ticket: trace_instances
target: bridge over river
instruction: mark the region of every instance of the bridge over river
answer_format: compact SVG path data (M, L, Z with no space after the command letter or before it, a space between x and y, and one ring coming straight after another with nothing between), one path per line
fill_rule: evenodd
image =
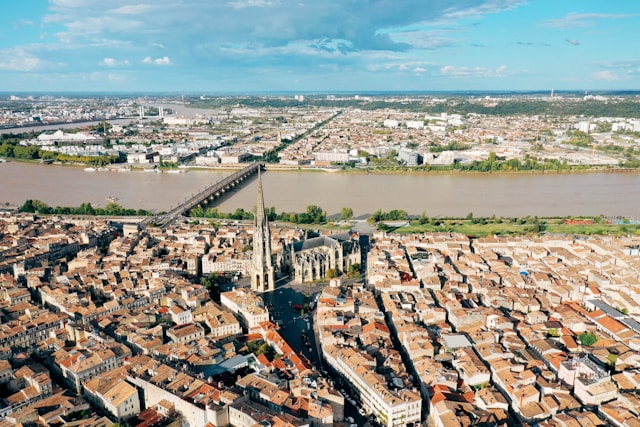
M144 228L153 223L164 228L172 222L178 217L185 214L195 207L201 205L205 205L221 195L230 189L239 185L246 179L256 173L263 166L259 163L253 163L239 170L192 196L165 214L160 216L149 217L140 222L140 227Z

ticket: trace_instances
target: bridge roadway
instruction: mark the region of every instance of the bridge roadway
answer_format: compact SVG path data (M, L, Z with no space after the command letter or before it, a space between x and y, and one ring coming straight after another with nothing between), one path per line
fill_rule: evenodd
M154 222L164 228L179 216L187 212L197 206L206 203L227 190L229 188L234 186L253 174L257 172L262 165L259 163L254 163L239 170L203 190L189 198L165 214L160 216L149 217L139 223L142 229Z

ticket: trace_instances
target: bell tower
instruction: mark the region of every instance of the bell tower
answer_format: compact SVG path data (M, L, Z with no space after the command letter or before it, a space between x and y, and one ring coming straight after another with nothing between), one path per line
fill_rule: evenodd
M254 221L253 244L252 269L251 276L251 289L256 292L264 292L275 290L274 273L274 268L272 264L271 251L271 240L268 219L265 213L263 191L261 177L261 166L259 166L258 173L258 183L256 211Z

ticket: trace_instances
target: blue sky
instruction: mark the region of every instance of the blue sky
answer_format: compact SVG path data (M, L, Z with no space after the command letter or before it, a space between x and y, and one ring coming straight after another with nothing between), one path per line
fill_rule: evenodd
M3 2L0 20L4 33L0 40L0 91L151 91L204 93L274 91L324 91L551 90L573 89L588 90L640 89L640 56L635 46L640 37L640 2L628 0L197 0L30 0Z

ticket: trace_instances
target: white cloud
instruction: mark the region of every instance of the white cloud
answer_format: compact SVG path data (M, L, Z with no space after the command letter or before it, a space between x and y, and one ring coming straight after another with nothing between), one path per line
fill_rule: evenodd
M148 64L164 65L168 65L172 64L172 63L169 57L167 56L156 58L155 59L149 56L148 56L144 58L142 62Z
M11 48L13 49L0 50L0 70L29 72L45 68L51 64L20 48Z
M218 45L259 43L269 47L282 46L304 40L343 40L350 45L349 54L358 51L406 51L412 48L434 48L448 45L455 41L429 34L407 34L412 40L405 43L401 40L393 40L382 30L406 28L412 25L429 25L446 17L449 21L470 16L478 17L512 9L522 4L524 0L470 0L427 2L423 0L377 0L373 6L369 0L327 0L299 3L294 0L179 0L48 0L52 3L49 14L43 18L43 22L54 23L66 29L57 36L71 43L80 43L85 38L100 34L104 37L130 40L144 45L163 44L169 49L179 46L183 49L201 42Z
M124 15L140 15L145 14L151 11L157 7L149 4L138 4L136 5L125 5L117 8L113 10L114 13Z
M375 61L372 61L368 67L367 65L367 70L375 72L380 71L390 71L397 70L395 71L405 72L412 71L417 73L426 72L428 68L433 66L433 64L428 62L421 61L403 62L392 62L384 63L379 60ZM382 61L387 58L381 58Z
M593 74L593 77L600 80L609 81L616 81L621 80L621 77L616 74L615 74L608 70L603 70L605 71L600 71Z
M543 26L560 29L567 29L584 27L592 24L594 21L604 19L623 19L638 16L637 14L612 14L590 13L570 13L561 18L547 20L542 22Z
M492 0L494 1L481 2L476 7L460 8L450 7L443 17L445 19L458 19L483 16L484 15L496 13L507 10L511 10L526 3L526 0Z
M130 61L126 60L121 61L114 58L106 57L100 62L100 66L101 65L109 67L114 67L122 65L128 66Z
M235 9L239 9L251 7L268 7L274 4L272 1L266 0L237 0L228 3L231 7Z
M440 68L440 74L456 78L477 77L489 77L491 78L504 77L509 74L507 67L508 66L502 65L496 68L476 67L458 67L447 65Z
M126 81L127 79L127 77L123 75L119 74L108 74L107 76L107 80L111 82L117 82Z
M435 49L450 46L460 41L459 39L455 39L448 37L448 34L454 32L454 30L442 30L438 30L420 31L413 31L391 32L389 34L393 41L398 42L406 43L415 48L422 49Z

